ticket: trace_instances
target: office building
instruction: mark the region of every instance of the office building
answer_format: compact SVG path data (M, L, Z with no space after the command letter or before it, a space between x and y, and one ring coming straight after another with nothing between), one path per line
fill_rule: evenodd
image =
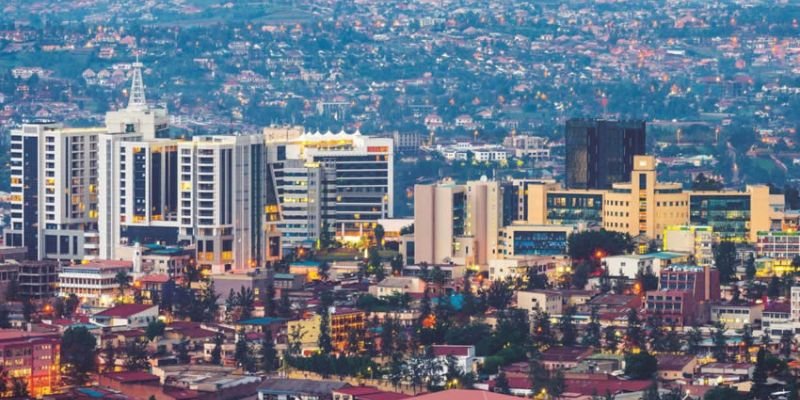
M655 157L650 156L636 156L629 182L614 183L611 190L581 190L563 189L557 183L537 182L529 184L527 189L528 223L539 224L576 225L580 227L598 226L610 230L660 240L667 227L683 225L708 226L713 232L715 238L737 241L757 241L757 232L767 230L783 217L783 195L769 195L769 188L764 185L751 185L744 191L725 191L703 192L685 191L679 183L662 183L657 181Z
M165 139L140 140L129 137L126 141L122 135L106 134L101 136L101 148L108 151L100 154L102 163L100 186L105 189L101 191L99 224L101 257L112 259L118 258L118 246L150 243L177 244L178 232L178 158L177 147L180 141Z
M683 264L674 264L660 270L659 290L679 290L689 292L697 302L708 301L718 301L720 298L720 284L719 271L714 268Z
M67 262L97 257L98 252L97 217L97 138L103 128L68 128L56 123L25 124L19 129L11 131L10 173L11 177L11 217L9 229L5 231L5 244L11 246L26 246L27 258L33 260L53 259Z
M261 265L268 256L266 250L268 232L266 228L265 211L267 207L267 176L263 137L259 135L195 136L193 140L178 143L179 196L178 204L179 226L178 241L196 244L197 262L200 267L216 273L252 268Z
M502 193L499 182L484 180L472 181L462 185L447 181L431 185L416 185L414 195L415 224L413 259L416 263L470 265L487 265L489 260L500 258L498 241L502 220Z
M19 286L19 295L21 298L40 299L46 299L55 295L57 289L59 266L59 262L54 260L41 260L19 261L9 260L6 264L16 265L18 269L17 277Z
M58 275L58 296L66 297L73 294L80 299L81 303L92 307L107 308L113 306L116 298L121 294L119 284L116 280L117 274L121 272L128 274L133 273L133 263L129 261L95 260L87 263L72 265L63 267Z
M571 119L566 122L565 132L566 148L566 187L572 189L610 189L613 183L623 182L628 179L633 168L633 156L645 154L645 141L646 129L644 121L622 121Z
M800 255L800 232L792 231L761 231L757 233L756 252L758 257L778 259L791 260Z
M713 240L714 242L713 229L709 226L679 225L670 225L665 228L663 236L663 251L672 252L679 252L691 254L696 264L701 266L713 264Z
M290 251L298 246L307 247L318 242L322 236L354 241L371 232L380 219L391 218L393 214L393 163L394 155L392 138L365 137L358 132L350 134L344 132L334 133L305 132L300 128L265 128L264 135L267 146L268 173L274 177L281 217L285 219L278 223L279 230L288 232L283 248Z
M517 223L501 228L499 236L499 248L500 254L504 257L549 256L567 254L568 237L575 229L570 226L546 225L530 225Z
M60 354L61 338L58 333L41 333L27 332L10 329L0 329L0 363L9 379L22 379L27 385L28 393L35 398L40 398L58 391L61 387L61 375Z

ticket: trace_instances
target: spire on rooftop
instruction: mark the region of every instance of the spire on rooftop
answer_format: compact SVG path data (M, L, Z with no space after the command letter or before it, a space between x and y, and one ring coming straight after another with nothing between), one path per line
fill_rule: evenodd
M145 94L145 88L142 76L142 72L143 64L140 62L137 53L136 60L133 64L133 71L131 87L129 97L129 102L127 108L130 110L141 110L146 108L147 106Z

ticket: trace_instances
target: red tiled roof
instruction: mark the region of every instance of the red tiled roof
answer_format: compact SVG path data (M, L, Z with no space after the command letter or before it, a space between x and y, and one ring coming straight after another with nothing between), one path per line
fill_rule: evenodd
M145 311L158 306L139 304L124 304L107 309L98 313L94 314L95 316L112 317L125 318Z
M155 375L144 372L134 371L126 371L124 372L113 372L104 374L104 377L117 381L124 383L133 383L155 381L159 381L159 377Z
M518 397L491 392L478 390L452 389L434 393L420 395L413 398L415 400L450 400L454 399L463 400L519 400Z
M791 306L789 303L781 302L768 302L764 309L764 312L772 312L791 313Z
M460 356L465 357L469 355L469 350L471 346L459 345L432 345L432 351L434 356Z
M388 392L378 392L359 396L357 400L397 400L410 399L413 397L411 396L400 393Z
M353 396L359 396L367 394L376 393L381 391L375 387L369 386L358 386L356 387L345 387L338 389L334 390L334 392L348 395Z
M560 361L577 362L591 354L591 349L584 347L573 347L553 346L544 351L541 358L544 361Z
M565 392L573 393L577 393L585 395L603 395L607 393L615 394L623 392L631 392L642 391L648 388L653 382L646 380L599 380L577 379L568 379L565 383Z
M150 275L146 275L139 279L140 282L145 283L164 283L168 282L170 279L169 275L163 274L154 274Z

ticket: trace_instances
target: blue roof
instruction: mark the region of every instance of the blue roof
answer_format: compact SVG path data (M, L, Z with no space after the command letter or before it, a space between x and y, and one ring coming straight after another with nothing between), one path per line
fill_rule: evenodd
M88 396L92 398L102 398L106 395L105 394L93 389L89 388L80 388L76 390L80 392L83 394Z
M295 277L295 275L290 273L275 273L274 276L274 278L285 279L294 279Z
M261 317L259 318L253 318L239 321L238 323L244 325L269 325L274 323L278 323L286 321L286 318L268 317Z
M320 263L319 262L311 261L297 261L299 262L294 262L290 263L290 267L293 266L301 266L314 267L318 267Z
M645 255L661 259L671 259L675 258L684 257L688 255L684 253L672 252L664 251L660 252L649 253Z

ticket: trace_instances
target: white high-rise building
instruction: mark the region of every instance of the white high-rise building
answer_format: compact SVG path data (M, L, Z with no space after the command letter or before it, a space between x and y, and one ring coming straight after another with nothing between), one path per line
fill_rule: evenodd
M344 240L356 240L372 231L380 219L391 218L393 214L393 168L394 156L392 139L365 136L358 133L308 133L299 128L266 128L264 133L268 150L268 160L275 182L282 219L279 226L284 235L283 248L288 249L313 246L325 234Z
M98 252L97 217L98 169L97 150L98 135L105 130L101 128L67 128L55 123L27 124L11 132L11 224L5 235L5 245L27 247L28 258L37 260L48 259L70 261L97 258Z
M169 139L169 119L166 110L147 105L142 74L143 65L137 61L133 66L129 102L126 108L106 113L106 130L99 137L99 182L100 190L98 227L100 242L100 257L106 259L117 259L117 245L159 242L173 243L177 242L177 141Z
M232 135L228 136L208 136L198 137L178 144L179 196L178 201L179 239L196 245L198 266L210 268L213 273L257 267L268 257L266 219L268 200L267 191L272 187L268 184L263 135Z

